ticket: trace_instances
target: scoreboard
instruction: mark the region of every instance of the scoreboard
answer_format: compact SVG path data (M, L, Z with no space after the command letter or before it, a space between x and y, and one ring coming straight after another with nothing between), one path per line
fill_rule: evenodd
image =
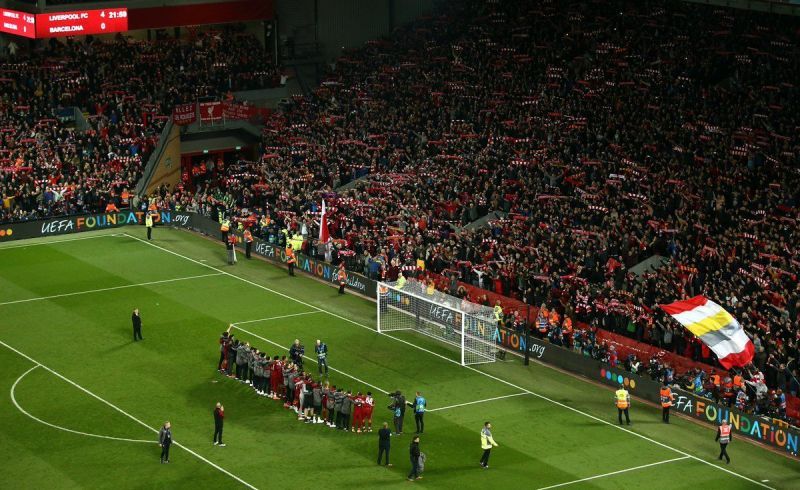
M36 38L43 38L123 32L128 30L128 13L127 8L114 8L110 9L80 10L65 12L36 14Z
M117 8L81 10L35 14L0 8L0 32L17 35L29 38L47 38L124 32L128 30L128 8Z
M0 8L0 32L17 35L28 38L36 38L35 18L34 14L18 11Z

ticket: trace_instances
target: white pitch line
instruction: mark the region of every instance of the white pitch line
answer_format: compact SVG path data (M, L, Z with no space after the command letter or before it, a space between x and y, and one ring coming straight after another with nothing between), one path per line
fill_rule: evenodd
M318 314L323 312L319 311L310 311L308 312L303 312L299 313L276 316L258 319L236 322L233 324L239 326L237 325L252 323L261 322L280 319L298 316L313 314Z
M458 404L442 407L435 408L425 410L428 412L432 412L446 410L459 407L482 403L503 399L531 394L527 392L522 392L513 394L501 396L479 400Z
M764 488L775 490L774 488L745 476L722 467L673 447L600 418L542 395L526 389L508 381L477 369L471 366L462 366L465 368L532 395L566 409L637 437L696 460L714 468L745 480ZM312 308L329 314L344 321L348 322L407 345L413 348L423 351L457 365L461 365L459 362L437 353L382 332L377 332L375 329L343 316L321 308L231 273L217 268L150 242L126 233L123 235L194 263L202 265L241 281Z
M36 365L46 370L92 397L110 407L153 432L158 434L159 430L151 427L143 421L112 403L104 399L63 375L43 364L19 350L0 340L0 344L10 350L25 358ZM189 453L198 459L208 464L214 468L252 490L258 490L256 487L248 483L239 477L197 453L191 449L179 443L173 439L173 444Z
M23 248L48 245L76 241L119 236L119 234L104 234L100 235L84 236L79 237L57 240L46 241L31 243L24 243L0 246L0 250ZM11 243L10 241L5 243Z
M389 393L388 391L367 382L347 373L329 366L330 371L336 372L374 389L384 394ZM288 350L288 348L277 343L240 327L234 323L234 327L243 332L282 349ZM318 363L318 361L305 355L303 357L311 362Z
M621 470L580 479L540 488L537 490L546 490L570 485L578 483L628 472L646 468L669 463L689 459L691 459L690 456L685 456L657 462L638 466Z
M124 285L112 287L66 293L56 295L37 297L11 301L0 303L1 306L45 300L67 297L86 294L138 287L152 285L168 283L222 275L219 273L215 273L211 274L207 274L191 276L155 281Z
M157 444L159 441L151 440L133 439L116 437L90 433L75 430L53 424L43 420L27 412L17 401L15 395L15 391L18 384L31 372L41 366L37 364L24 373L15 381L10 390L10 396L13 403L20 412L32 419L44 425L63 431L79 435L116 441L140 443Z

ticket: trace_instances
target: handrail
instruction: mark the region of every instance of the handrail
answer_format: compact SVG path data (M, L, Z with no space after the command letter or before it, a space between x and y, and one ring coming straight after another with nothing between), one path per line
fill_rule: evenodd
M167 137L171 134L174 124L171 118L170 118L165 125L160 135L158 144L148 160L142 176L137 184L135 191L136 195L141 198L150 182L160 159L163 154L168 143Z

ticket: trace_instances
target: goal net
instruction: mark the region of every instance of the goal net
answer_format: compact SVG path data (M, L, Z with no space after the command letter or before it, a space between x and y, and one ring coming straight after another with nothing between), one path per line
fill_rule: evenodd
M456 347L460 352L460 363L466 365L493 362L497 351L493 338L495 323L493 309L464 300L438 291L428 292L424 283L409 279L402 288L396 287L396 283L379 283L378 288L377 317L377 332L409 330L428 336Z

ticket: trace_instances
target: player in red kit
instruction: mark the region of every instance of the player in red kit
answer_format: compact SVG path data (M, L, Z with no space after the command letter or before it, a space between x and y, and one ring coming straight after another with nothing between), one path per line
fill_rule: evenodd
M364 398L361 392L357 392L356 396L353 397L354 408L353 411L353 426L352 431L360 433L362 432L361 427L363 423L363 410Z
M271 393L272 399L279 400L280 392L280 386L282 385L283 377L283 365L278 356L274 356L273 362L271 366L272 371L270 376L271 388Z
M374 406L374 400L371 394L371 392L367 392L365 399L364 397L363 412L363 420L369 427L364 429L367 431L372 432L372 414Z

